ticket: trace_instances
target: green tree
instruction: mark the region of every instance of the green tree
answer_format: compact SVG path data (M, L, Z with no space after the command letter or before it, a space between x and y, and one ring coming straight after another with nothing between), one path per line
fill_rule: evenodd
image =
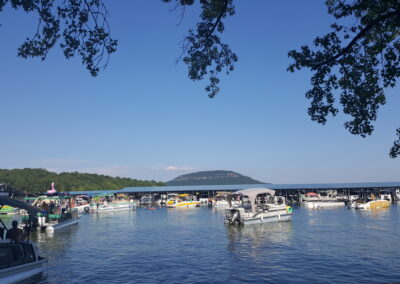
M4 0L0 0L0 13L8 4L14 9L22 9L28 13L36 13L38 17L37 31L32 38L27 38L25 42L18 48L18 56L25 58L30 57L39 57L43 60L45 60L50 49L54 47L57 42L60 42L60 46L64 54L67 59L76 55L80 56L82 62L90 72L92 76L96 76L101 68L106 68L110 54L116 51L117 41L111 38L108 22L108 15L106 7L101 0Z
M380 106L386 103L384 90L395 86L400 73L400 2L396 0L327 0L326 4L329 13L335 17L336 22L331 25L332 31L321 37L314 38L313 47L304 44L299 51L291 50L288 55L295 61L287 69L292 72L305 68L310 69L313 74L311 78L312 88L306 92L306 97L312 101L308 111L311 119L321 124L325 124L329 115L335 116L338 112L335 102L338 96L343 107L343 112L351 116L351 120L346 122L344 126L350 133L364 137L371 134L374 129L373 123L377 118L377 113ZM400 127L396 131L397 138L389 152L390 157L394 158L400 155ZM355 23L349 26L342 23Z

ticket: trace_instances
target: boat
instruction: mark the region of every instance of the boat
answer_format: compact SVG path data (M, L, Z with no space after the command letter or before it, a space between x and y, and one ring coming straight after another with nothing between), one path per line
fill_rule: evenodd
M352 203L351 207L356 209L363 210L370 210L388 208L390 207L391 199L390 197L390 200L387 196L383 195L380 196L380 199L376 199L375 195L371 193L371 195L368 199L362 200L357 200Z
M24 241L25 242L10 243L10 239L0 240L0 283L4 284L13 283L17 283L35 275L45 271L47 262L47 259L40 256L36 245L30 242Z
M175 199L171 199L167 201L167 208L193 208L198 207L200 206L200 202L195 199L195 197L188 194L181 194Z
M262 223L291 221L292 215L292 207L285 205L285 198L280 196L275 196L275 191L271 189L261 188L250 188L248 189L240 190L228 195L228 201L231 207L225 210L225 223L232 225L236 224L243 225ZM232 207L232 200L242 203L239 207Z
M7 230L6 226L0 218L0 222L2 225L1 229L0 252L0 283L5 284L20 282L42 272L44 272L47 267L47 259L41 256L40 255L37 245L29 241L29 234L30 230L23 230L28 232L27 236L27 240L14 242L14 240L4 239L4 234ZM3 204L10 202L13 207L17 206L19 201L10 199L4 199L2 196L0 203ZM28 205L21 201L21 207L29 211L33 216L38 211L34 208L28 208Z
M124 198L116 199L113 194L100 194L98 195L97 195L92 198L92 202L90 204L90 212L93 213L106 212L115 211L132 210L136 209L136 205L131 198L131 200L126 200L124 196Z
M306 208L311 209L315 209L332 208L345 206L345 201L343 200L339 200L334 192L328 191L326 195L316 194L318 193L312 192L307 193L304 195L300 195L300 204Z
M140 200L139 205L143 206L147 206L152 204L153 203L153 199L151 194L146 194L140 198Z
M13 214L17 213L19 209L8 205L4 205L0 207L0 214L3 215Z
M90 208L90 198L86 195L79 195L74 198L75 200L75 209L76 207L79 213L89 212Z
M230 194L232 194L232 192L217 192L215 196L214 200L212 200L212 204L213 208L219 209L223 209L228 208L230 207L229 203L227 199ZM232 207L236 207L240 206L240 203L235 201L236 200L231 200L231 205Z
M54 232L54 230L60 229L69 226L78 224L79 219L80 217L77 209L73 201L72 197L68 196L41 196L37 197L29 197L24 199L28 201L34 199L31 206L35 206L41 210L41 212L37 214L39 231L40 232L46 231L47 232Z
M90 206L90 212L92 213L107 212L114 211L133 210L137 207L136 206L133 202L110 202L104 201L106 202L98 203L91 203Z

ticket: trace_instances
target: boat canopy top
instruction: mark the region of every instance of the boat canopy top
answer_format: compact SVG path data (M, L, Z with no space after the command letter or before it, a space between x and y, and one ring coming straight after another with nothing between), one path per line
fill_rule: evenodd
M68 199L72 198L69 196L39 196L35 197L25 197L24 199L25 201L32 200L46 199L53 200Z
M28 204L24 202L17 200L9 198L10 197L1 196L0 199L0 204L3 205L8 205L14 207L21 208L19 209L24 209L32 216L36 216L37 213L40 213L40 209L39 209Z
M270 195L272 198L275 194L275 190L264 188L251 188L247 189L239 190L235 192L233 192L229 197L231 198L228 198L229 205L231 206L231 200L233 195L240 195L247 196L250 202L251 202L252 210L253 214L256 210L256 199L258 195L265 194Z

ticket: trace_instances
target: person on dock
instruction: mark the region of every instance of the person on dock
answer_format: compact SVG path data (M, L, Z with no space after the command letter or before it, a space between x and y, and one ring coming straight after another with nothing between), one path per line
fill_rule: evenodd
M12 223L12 228L8 230L6 235L6 239L10 239L13 242L17 242L22 241L23 235L23 230L19 228L18 227L18 221L14 220Z

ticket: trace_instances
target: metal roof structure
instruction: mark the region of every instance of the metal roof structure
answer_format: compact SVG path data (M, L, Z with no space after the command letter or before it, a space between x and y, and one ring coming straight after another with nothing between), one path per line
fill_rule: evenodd
M94 195L102 193L152 193L175 192L197 192L220 191L235 191L250 188L265 188L277 190L318 190L341 189L387 189L400 188L400 182L371 182L367 183L333 183L311 184L261 184L239 185L213 185L191 186L170 186L148 187L128 187L118 190L81 191L71 191L70 194L81 194Z

